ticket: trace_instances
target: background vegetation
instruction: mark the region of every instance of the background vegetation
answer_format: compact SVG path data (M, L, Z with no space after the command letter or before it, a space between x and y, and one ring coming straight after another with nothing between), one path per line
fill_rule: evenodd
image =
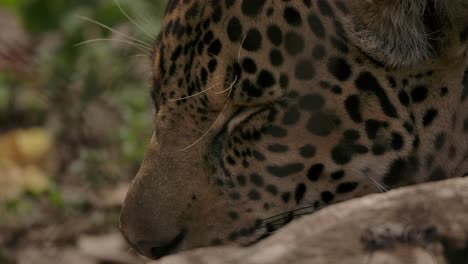
M158 32L166 0L118 0L88 0L76 1L54 0L0 0L0 263L139 263L140 259L128 253L128 248L117 231L119 207L130 181L137 169L152 131L152 109L148 92L150 73L149 48ZM112 30L91 21L96 20L112 28Z

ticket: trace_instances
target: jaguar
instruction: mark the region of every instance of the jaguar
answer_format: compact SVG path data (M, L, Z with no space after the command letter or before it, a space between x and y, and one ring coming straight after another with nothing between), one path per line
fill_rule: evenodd
M467 52L468 28L468 0L169 0L164 17L162 29L154 45L151 57L152 79L151 96L155 106L154 131L140 169L132 183L122 207L120 228L128 241L139 253L155 259L184 250L215 245L250 245L270 235L293 220L335 203L404 186L464 176L468 171L468 75Z

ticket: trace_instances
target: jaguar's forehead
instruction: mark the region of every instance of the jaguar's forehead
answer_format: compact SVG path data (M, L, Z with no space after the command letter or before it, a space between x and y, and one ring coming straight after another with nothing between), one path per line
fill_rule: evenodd
M170 0L168 5L154 62L155 77L158 81L153 92L164 100L190 97L191 101L177 100L177 105L188 105L187 109L205 111L215 99L206 90L218 92L232 90L232 94L222 93L237 98L236 103L256 105L274 101L284 96L291 86L304 90L307 85L321 86L338 92L345 88L338 85L354 86L351 82L356 68L365 69L385 79L390 71L401 77L409 71L395 71L393 67L398 65L405 67L445 52L441 50L449 42L445 33L452 26L441 12L426 8L427 12L414 11L420 6L408 2L406 11L396 4L387 4L381 13L380 2L364 1L321 0L313 1L217 0L204 1L194 0ZM412 69L414 74L434 69L421 65ZM389 9L393 12L395 18L388 16ZM437 23L431 23L433 17L437 18ZM218 111L223 104L216 103ZM379 26L379 22L389 27ZM361 12L368 9L369 14ZM415 14L408 17L407 12ZM395 22L401 16L401 22Z
M235 83L234 95L250 105L272 101L285 94L291 79L295 79L308 82L320 75L313 67L323 67L314 65L314 61L323 63L323 59L332 51L345 54L350 52L346 42L345 29L336 17L346 15L349 11L344 3L338 0L332 1L323 0L315 1L268 1L264 0L224 1L211 0L207 3L200 1L170 1L161 34L161 43L158 47L154 71L163 86L171 86L170 94L162 92L163 97L182 97L192 95L203 91L202 87L209 88L213 85L213 80L221 75L226 77L222 80L219 90L225 90ZM341 68L333 71L344 69L342 75L347 73L347 63L342 59L335 59L329 63ZM206 105L208 100L204 94L192 101L202 100L202 104ZM174 86L185 90L174 91ZM338 76L342 79L347 76Z

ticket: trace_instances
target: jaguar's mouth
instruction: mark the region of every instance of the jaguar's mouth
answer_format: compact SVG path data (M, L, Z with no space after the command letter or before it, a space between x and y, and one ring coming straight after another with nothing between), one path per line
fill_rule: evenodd
M159 259L170 254L175 252L177 248L178 248L185 238L186 236L186 231L182 231L170 242L168 244L159 246L154 246L150 248L151 257L155 259Z

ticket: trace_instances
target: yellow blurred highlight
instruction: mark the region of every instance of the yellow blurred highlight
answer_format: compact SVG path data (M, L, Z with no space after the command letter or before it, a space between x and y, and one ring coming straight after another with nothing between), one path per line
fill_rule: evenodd
M9 132L0 136L0 201L20 198L24 193L28 192L34 194L40 194L48 190L51 185L50 180L46 175L45 169L44 165L48 159L53 147L53 138L50 132L42 128L30 128L32 129L18 130Z
M0 161L0 203L6 200L11 200L19 198L25 192L24 185L23 171L17 166L10 162Z
M0 160L9 160L21 164L32 164L37 163L46 159L49 152L51 151L53 143L52 135L47 130L40 128L31 128L33 129L21 130L16 130L0 136Z
M49 189L50 185L50 181L49 179L44 172L37 167L35 166L30 166L32 165L25 167L23 177L24 177L23 186L25 191L35 194L40 194L45 192Z

